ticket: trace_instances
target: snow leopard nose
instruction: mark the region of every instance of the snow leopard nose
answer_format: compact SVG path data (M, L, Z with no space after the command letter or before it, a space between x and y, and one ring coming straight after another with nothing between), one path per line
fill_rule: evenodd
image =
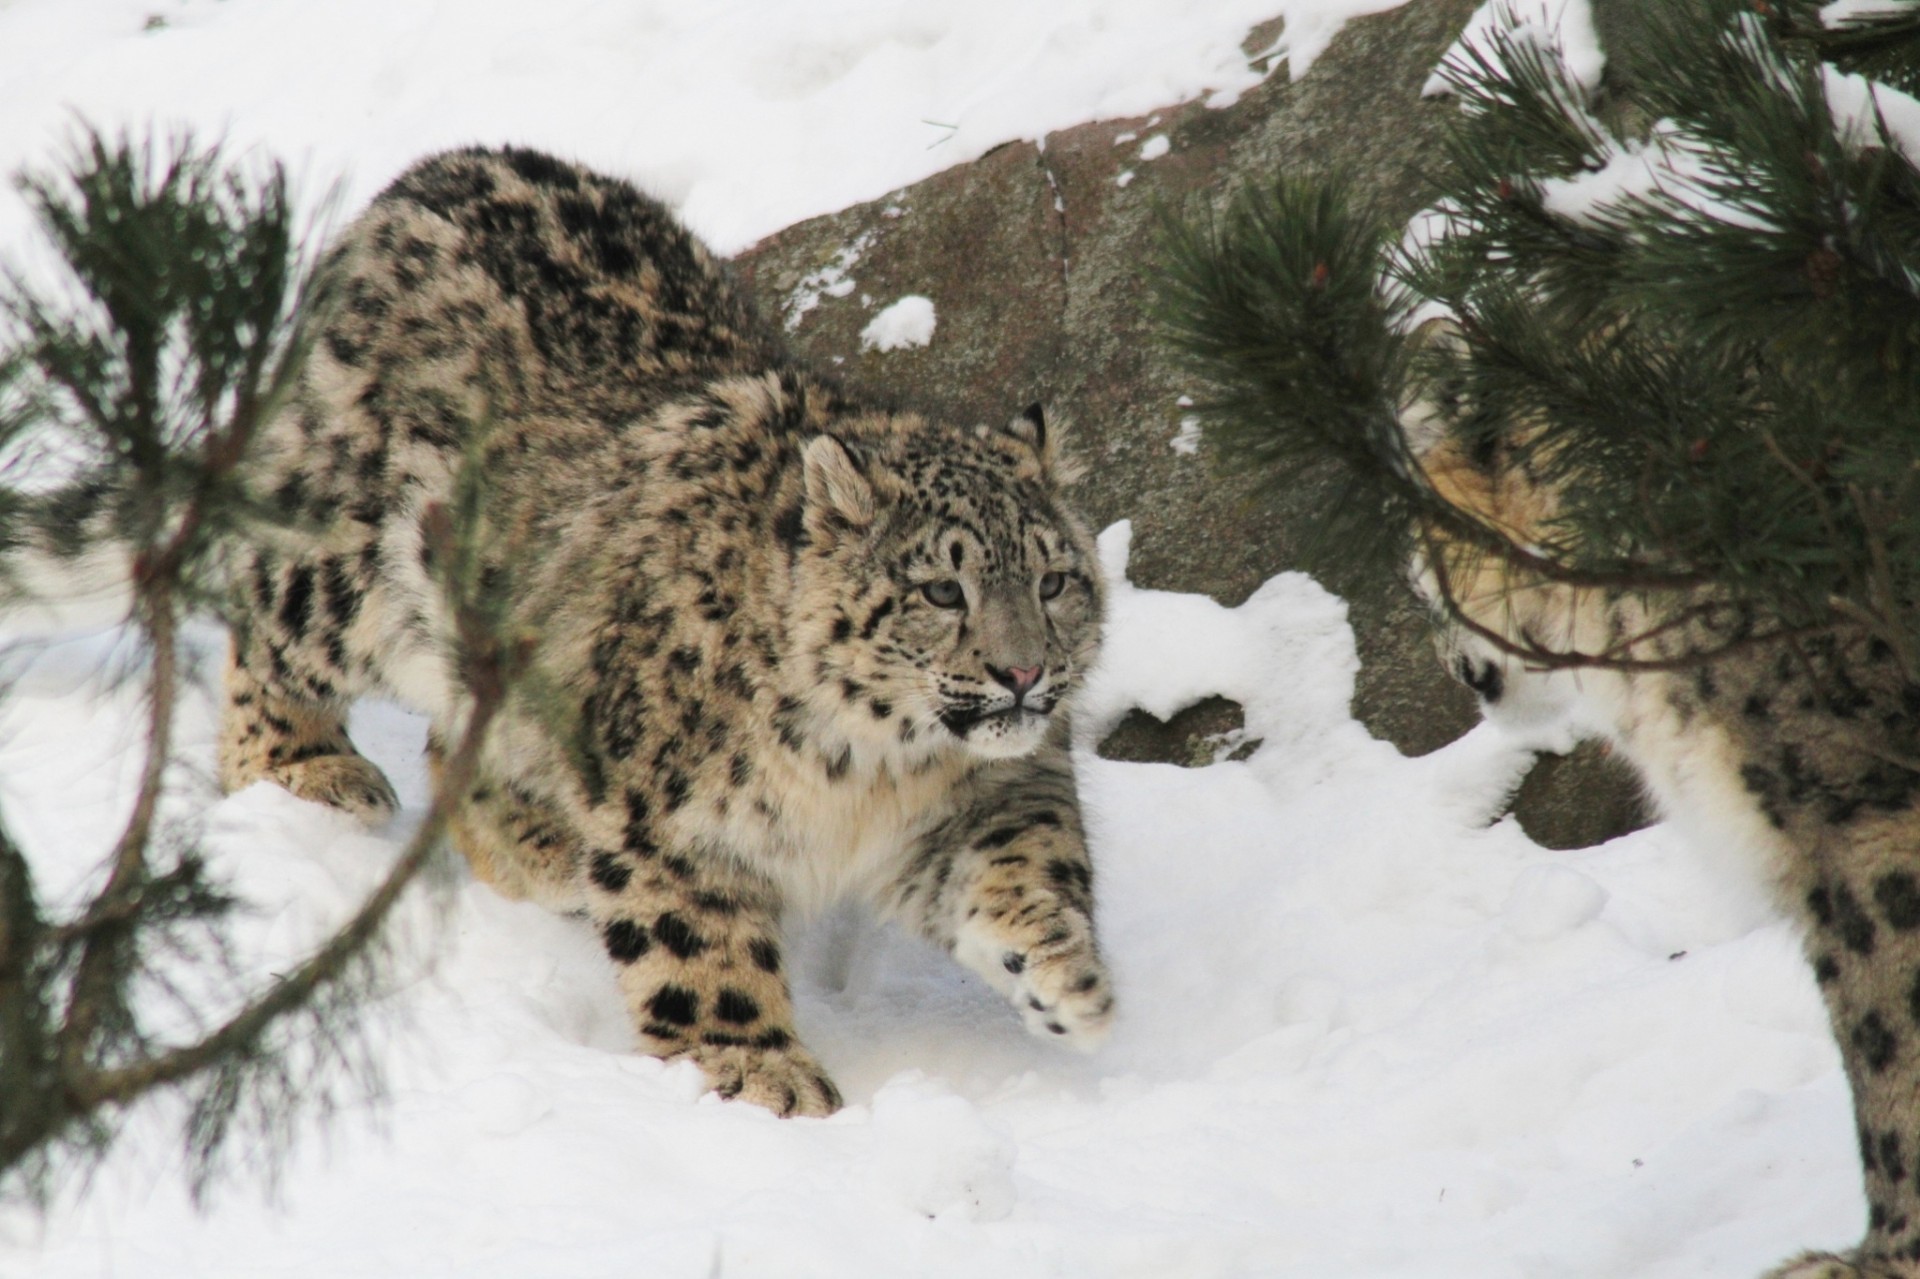
M985 667L992 678L1015 693L1017 698L1023 696L1039 681L1044 668L1039 665L1025 667L1013 666L1002 669L989 664Z
M1500 700L1504 691L1504 678L1499 667L1489 662L1476 663L1463 654L1456 663L1456 674L1460 681L1479 696L1485 703L1494 704Z

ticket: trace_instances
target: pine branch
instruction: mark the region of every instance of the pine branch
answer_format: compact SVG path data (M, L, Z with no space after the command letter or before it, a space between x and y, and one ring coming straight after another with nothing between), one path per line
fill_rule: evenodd
M1912 94L1920 93L1920 3L1910 1L1885 11L1856 15L1837 27L1824 27L1817 14L1795 15L1781 26L1783 35L1810 48L1815 56L1848 72L1860 74Z
M1364 496L1366 516L1413 521L1457 559L1433 563L1445 605L1469 631L1533 665L1667 670L1840 627L1882 638L1913 673L1920 655L1920 485L1914 478L1912 421L1920 410L1920 174L1878 120L1864 139L1829 107L1825 71L1794 33L1817 16L1804 0L1704 0L1651 14L1641 109L1664 122L1649 139L1616 137L1594 117L1555 51L1535 34L1500 33L1445 68L1461 107L1432 204L1443 227L1386 256L1386 307L1359 276L1307 306L1294 282L1341 243L1326 208L1348 198L1336 186L1290 189L1265 220L1235 212L1220 229L1200 224L1175 243L1163 309L1172 346L1222 393L1208 404L1239 462L1261 465L1291 489L1333 471ZM1491 555L1508 579L1639 598L1648 627L1599 653L1571 652L1474 624L1452 597L1452 573ZM1525 530L1441 501L1408 459L1441 433L1488 474L1521 474L1553 499ZM1454 316L1461 339L1408 352L1394 330L1435 309ZM1878 28L1879 47L1920 64L1920 26ZM1377 535L1363 552L1332 548L1350 571L1377 558ZM1314 344L1336 333L1345 347L1329 354Z
M1546 33L1494 28L1484 40L1451 54L1439 71L1461 110L1446 138L1437 182L1446 192L1438 207L1447 224L1445 234L1416 252L1398 254L1388 271L1417 295L1455 303L1467 296L1484 276L1484 264L1492 259L1526 265L1522 274L1543 296L1584 319L1609 289L1626 244L1618 229L1580 223L1549 210L1543 181L1601 170L1621 148L1587 107L1585 92L1566 69L1558 47Z
M127 1105L154 1089L176 1084L251 1051L283 1019L309 1005L327 984L338 982L346 970L373 943L402 895L441 846L455 797L472 784L486 735L501 704L506 687L504 681L476 699L460 742L444 761L435 797L416 831L388 874L348 921L339 927L319 950L291 972L280 977L269 990L216 1029L191 1044L122 1067L72 1073L67 1087L76 1107L83 1111L106 1105Z
M1920 190L1914 170L1882 132L1875 147L1850 144L1832 113L1817 64L1793 58L1754 22L1742 20L1715 36L1667 19L1667 57L1683 59L1653 86L1696 146L1700 173L1692 182L1624 203L1619 212L1638 244L1623 294L1624 304L1676 318L1706 342L1765 342L1780 362L1810 362L1855 381L1847 394L1880 397L1902 412L1920 408L1911 354L1920 331L1920 277L1913 268L1920 243ZM1700 46L1704 35L1715 57L1714 93L1702 94L1685 73L1685 50ZM1702 264L1712 264L1715 288L1697 288Z
M0 826L0 1097L18 1099L0 1107L0 1169L11 1168L40 1149L65 1122L58 1109L37 1103L53 1094L58 1088L57 1056L47 1030L54 1021L39 968L47 929L36 902L31 869L4 829Z
M0 432L59 429L91 443L95 457L73 484L43 500L8 495L8 542L77 551L109 539L131 548L135 604L131 620L146 644L146 752L132 811L109 857L105 885L73 919L52 923L39 916L29 867L0 831L0 1173L40 1194L67 1157L98 1158L125 1110L156 1091L176 1090L188 1100L186 1135L195 1196L202 1192L240 1116L268 1133L285 1134L298 1105L327 1104L332 1091L316 1072L357 1064L343 1033L347 1014L378 976L382 924L440 844L452 802L469 787L488 726L527 671L530 645L507 636L501 583L509 565L485 525L480 460L472 457L458 479L456 509L427 511L428 543L456 625L470 706L424 822L381 884L302 964L186 1040L157 1041L146 1026L151 996L169 996L188 1019L201 1013L156 954L200 972L227 952L219 926L234 905L190 843L166 853L159 811L177 710L178 630L184 612L220 589L208 566L217 548L273 526L272 509L247 490L247 457L258 431L287 401L310 343L312 316L327 305L291 235L292 205L279 167L250 180L178 137L164 150L89 136L66 179L30 178L21 184L76 279L77 308L35 294L16 279L0 304L15 340L0 356ZM297 1077L289 1051L312 1057Z
M110 918L144 886L150 874L149 855L165 766L169 758L177 683L177 625L168 586L150 582L141 589L139 622L153 655L147 690L148 719L142 775L132 812L111 856L109 879L88 911ZM139 917L137 911L125 924L96 926L84 935L57 1041L62 1070L70 1080L82 1077L101 1052L103 1026L123 1035L133 1021L125 1002L130 980L138 962L135 940Z
M1658 619L1644 629L1623 635L1598 653L1545 642L1525 633L1511 634L1484 623L1467 610L1450 565L1475 552L1487 553L1486 546L1462 546L1452 539L1440 540L1430 528L1421 530L1423 560L1436 579L1437 605L1444 610L1450 623L1527 666L1539 670L1597 669L1630 673L1671 672L1692 669L1738 652L1775 645L1829 631L1828 624L1775 625L1755 630L1725 623L1724 618L1743 619L1748 615L1739 604L1721 601L1686 604L1653 612ZM1569 583L1560 565L1536 560L1559 584L1637 594L1654 599L1670 593L1658 582L1627 587L1621 580L1611 578ZM1664 638L1697 630L1731 634L1705 643L1691 638L1680 652L1654 657L1635 656L1641 649L1658 648ZM1524 584L1529 567L1525 554L1513 557L1514 582ZM1508 588L1511 595L1530 588L1517 584Z
M1376 289L1384 232L1378 220L1355 209L1349 192L1334 182L1319 188L1284 179L1265 189L1248 189L1220 216L1207 212L1163 221L1163 272L1157 281L1156 315L1168 344L1209 390L1193 407L1233 464L1260 467L1284 485L1311 485L1321 476L1337 476L1344 489L1315 543L1302 550L1312 563L1378 562L1396 554L1410 510L1403 479L1412 472L1385 391L1406 355Z

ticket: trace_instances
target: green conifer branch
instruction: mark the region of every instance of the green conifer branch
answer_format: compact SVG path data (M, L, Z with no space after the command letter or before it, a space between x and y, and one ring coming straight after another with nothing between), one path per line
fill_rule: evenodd
M1908 0L1885 11L1857 15L1831 29L1820 24L1817 5L1803 5L1788 13L1782 29L1783 34L1810 47L1817 57L1842 69L1890 85L1910 94L1920 94L1920 21L1920 3Z
M210 875L190 836L159 818L181 675L177 630L189 609L220 597L215 561L223 545L269 534L281 517L248 487L247 458L257 432L290 395L327 295L294 237L294 207L281 169L245 175L180 136L163 145L87 135L65 177L30 177L20 184L73 278L69 297L45 297L12 275L0 311L12 330L0 347L0 444L32 431L60 430L90 446L90 459L72 482L46 497L4 494L4 544L70 554L106 541L131 551L134 627L145 637L146 753L133 810L111 853L104 887L71 918L46 919L37 903L29 864L0 830L0 1176L43 1199L55 1177L102 1155L128 1108L161 1089L184 1096L191 1186L200 1195L241 1124L281 1149L297 1115L325 1108L342 1073L371 1085L371 1063L350 1041L351 1012L375 985L383 962L380 927L439 845L453 798L469 788L485 732L526 666L526 645L503 640L500 581L508 565L483 523L478 467L461 476L459 509L438 513L429 537L459 630L471 709L444 760L433 806L382 884L312 955L261 991L227 972L238 1008L217 1018L173 979L169 965L217 966L228 952L221 927L237 902ZM193 1031L159 1036L151 1029L154 998L170 997Z
M1157 312L1170 343L1211 389L1193 408L1234 463L1263 467L1281 484L1305 483L1322 472L1340 475L1346 486L1309 556L1341 546L1340 558L1374 560L1397 553L1410 510L1402 478L1409 470L1386 388L1397 382L1406 351L1392 328L1377 285L1385 231L1378 220L1354 208L1349 194L1335 183L1320 187L1286 180L1244 191L1224 214L1202 213L1164 222L1164 270L1158 286Z
M1238 213L1174 242L1163 311L1173 348L1216 389L1207 406L1240 461L1279 462L1286 481L1344 466L1370 512L1409 517L1539 579L1639 595L1654 605L1653 635L1684 622L1723 637L1682 662L1843 624L1864 628L1913 660L1920 590L1920 506L1912 427L1920 397L1920 173L1884 128L1852 136L1828 106L1824 73L1806 41L1787 37L1814 16L1799 0L1762 14L1742 0L1707 0L1656 14L1640 105L1662 124L1651 137L1621 137L1598 122L1553 50L1535 34L1499 34L1444 69L1460 107L1433 197L1446 233L1388 254L1385 308L1359 277L1324 297L1315 316L1284 283L1340 244L1326 229L1346 218L1338 186L1293 189L1267 222ZM1522 544L1460 512L1442 511L1381 423L1414 399L1441 407L1467 455L1530 468L1562 495L1558 519ZM1457 319L1461 339L1408 356L1392 334L1434 304ZM1648 163L1658 181L1574 204L1566 184ZM1490 633L1487 638L1544 665L1643 666L1621 654L1552 653ZM1353 351L1315 353L1314 337L1352 334ZM1898 54L1920 57L1920 28ZM1266 310L1221 302L1258 295ZM1345 418L1329 404L1368 404ZM1898 24L1876 35L1893 50Z

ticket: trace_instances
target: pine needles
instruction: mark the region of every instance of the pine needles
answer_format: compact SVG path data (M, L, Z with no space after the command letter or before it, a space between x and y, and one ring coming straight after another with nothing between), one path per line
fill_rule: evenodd
M458 741L446 742L439 796L381 885L303 961L263 982L236 969L226 929L239 903L210 871L192 829L162 819L163 776L172 757L181 675L179 627L191 609L221 599L220 556L237 541L271 534L277 516L249 491L246 461L261 428L290 395L325 301L323 281L295 236L295 210L280 166L238 167L184 136L161 142L85 135L64 174L27 177L20 185L67 272L64 291L49 292L14 274L0 297L0 443L63 436L80 459L74 474L50 492L0 491L1 545L59 556L115 547L131 570L132 628L143 642L144 757L133 811L112 848L101 888L74 910L53 915L38 894L29 861L0 828L0 1183L40 1200L104 1155L129 1109L162 1092L183 1102L187 1167L197 1196L245 1132L268 1159L284 1149L299 1117L327 1109L344 1086L371 1087L373 1064L355 1033L354 1009L379 984L382 924L440 844L451 796L468 787L486 731L524 662L524 647L499 639L497 609L472 571L484 538L477 499L435 517L448 594L471 680L472 707Z
M1332 482L1340 486L1315 542L1302 551L1316 563L1364 570L1396 556L1412 510L1406 484L1408 471L1388 389L1400 379L1406 354L1377 295L1384 227L1355 206L1348 190L1332 184L1318 187L1284 181L1243 191L1224 214L1167 220L1158 313L1167 339L1212 390L1194 409L1237 464L1260 468L1282 487Z
M1191 217L1170 233L1162 308L1168 342L1210 389L1206 406L1237 461L1268 466L1276 484L1334 472L1345 478L1326 498L1327 519L1350 517L1326 549L1348 569L1377 562L1382 537L1363 538L1343 504L1355 493L1366 519L1437 520L1457 535L1472 513L1436 510L1393 410L1419 399L1441 407L1464 452L1536 471L1562 498L1553 522L1522 545L1485 526L1469 541L1542 577L1639 595L1663 608L1705 586L1726 609L1781 628L1855 625L1920 662L1920 268L1920 140L1899 136L1887 115L1900 104L1839 73L1855 67L1904 85L1920 72L1920 6L1834 32L1819 28L1812 6L1705 0L1663 8L1651 26L1638 103L1651 131L1628 136L1602 123L1549 39L1535 28L1510 27L1443 69L1459 105L1427 213L1412 235L1383 234L1340 183L1284 182L1277 192L1243 192L1225 215ZM1409 357L1406 335L1431 314L1451 315L1461 338ZM1535 655L1606 666L1605 654Z

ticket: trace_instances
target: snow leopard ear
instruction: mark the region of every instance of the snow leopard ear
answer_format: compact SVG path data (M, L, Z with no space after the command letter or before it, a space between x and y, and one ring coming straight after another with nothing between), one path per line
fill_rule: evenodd
M863 529L871 524L875 516L875 497L873 488L846 446L832 435L819 435L807 443L803 454L805 489L809 520L817 536L830 530L832 523Z
M1007 425L1006 432L1030 444L1044 461L1047 454L1048 434L1042 404L1037 401L1028 406Z
M1042 405L1036 401L1012 419L1000 432L1028 445L1033 451L1040 475L1051 482L1062 485L1071 484L1079 475L1078 469L1065 460L1060 445L1060 432L1050 427L1045 418Z

